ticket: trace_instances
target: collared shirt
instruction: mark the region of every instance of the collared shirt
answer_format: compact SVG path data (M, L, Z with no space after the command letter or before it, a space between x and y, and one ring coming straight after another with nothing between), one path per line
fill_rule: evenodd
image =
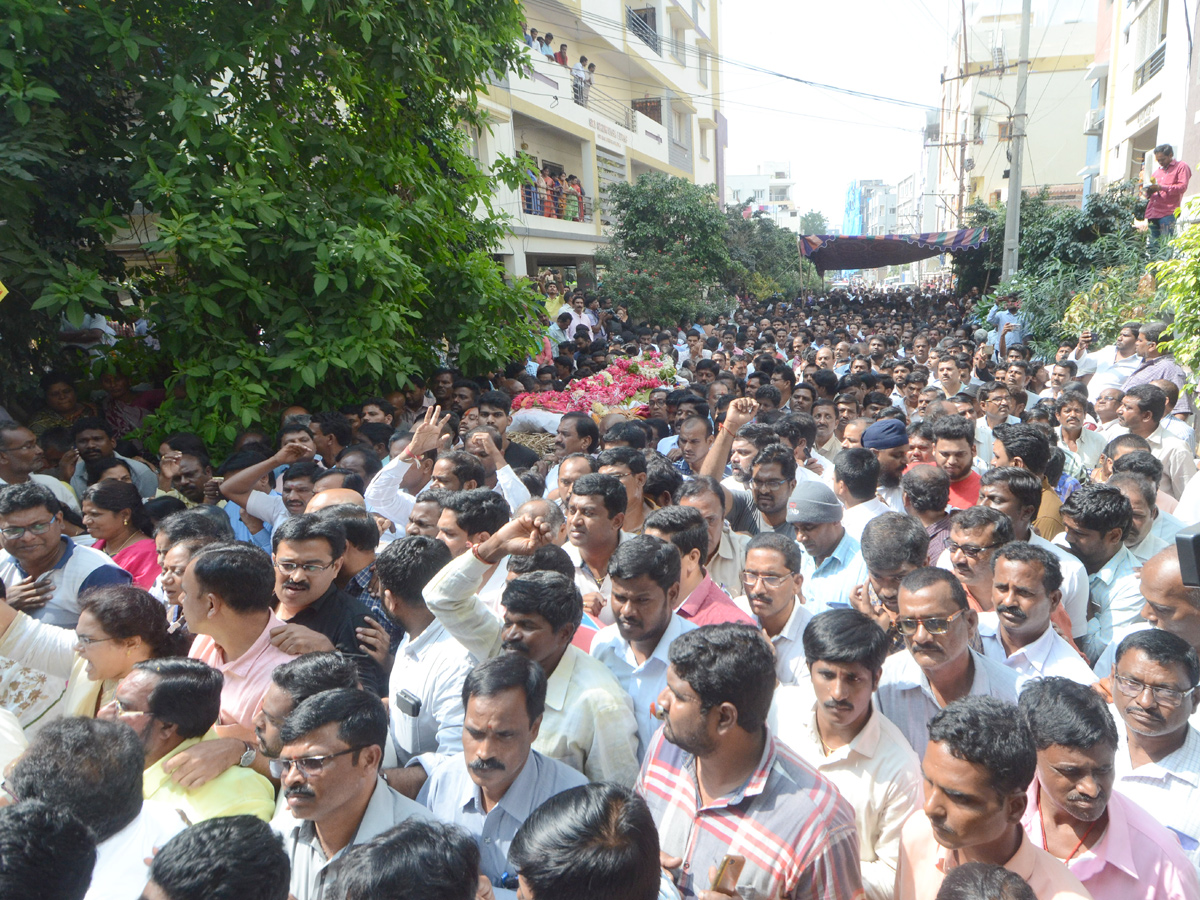
M153 498L158 490L158 479L156 474L145 464L137 460L129 458L114 452L112 456L125 462L131 470L131 480L143 499ZM83 459L79 459L72 474L70 484L77 496L82 497L88 486L86 465Z
M777 678L781 684L791 684L803 682L809 678L802 640L804 632L814 615L813 609L797 598L790 615L780 633L770 638L775 653ZM749 615L754 615L748 599L744 594L734 599L736 605Z
M1191 414L1193 410L1188 394L1184 389L1187 379L1187 373L1174 359L1172 355L1162 355L1149 360L1143 359L1137 369L1125 379L1120 389L1126 392L1133 387L1151 383L1156 380L1169 380L1180 388L1179 400L1171 412Z
M1029 544L1046 549L1058 558L1063 578L1062 587L1062 607L1071 620L1073 641L1087 634L1087 611L1089 596L1089 582L1087 573L1082 563L1066 546L1054 543L1031 530L1028 539Z
M484 810L481 790L470 777L464 756L461 752L444 760L434 770L418 795L418 799L437 819L460 826L473 836L480 848L480 872L497 885L508 870L508 852L515 834L528 816L544 802L562 791L588 783L587 779L575 769L531 750L523 767L506 792L489 812Z
M867 578L866 568L861 556L859 539L846 529L841 539L830 554L818 565L813 557L802 547L801 573L803 577L802 590L811 614L816 614L831 608L850 606L850 594L856 586L865 582Z
M1161 427L1188 446L1189 451L1194 454L1196 449L1196 430L1180 419L1168 413L1160 422Z
M1086 356L1080 367L1079 376L1087 374L1084 363L1095 372L1087 386L1089 400L1094 403L1103 391L1110 388L1118 388L1140 366L1142 359L1134 353L1124 359L1116 357L1116 348L1115 344L1100 349Z
M1051 540L1064 532L1065 528L1061 512L1062 500L1043 476L1041 500L1037 514L1032 523L1033 530L1046 540Z
M1119 743L1116 759L1116 779L1113 790L1123 794L1149 812L1160 822L1173 832L1194 867L1200 868L1200 733L1194 725L1189 724L1183 746L1158 761L1133 768L1128 747L1127 728L1118 718Z
M1053 676L1061 676L1085 685L1092 685L1098 680L1087 663L1051 625L1035 640L1010 654L1005 650L1000 632L998 614L994 611L979 612L978 630L984 655L990 659L1003 664L1018 674L1017 686L1019 691L1030 681Z
M81 511L80 502L73 489L64 482L55 477L39 473L30 473L28 477L29 481L48 488L62 504L68 506L77 513ZM0 487L6 487L9 483L0 478Z
M1013 313L1002 307L996 306L988 314L986 321L995 327L998 333L1002 332L1005 324L1014 324L1015 329L1004 336L1006 349L1016 344L1025 344L1029 329L1024 323L1020 311Z
M728 522L723 522L721 538L716 554L711 557L707 563L708 576L732 598L742 591L741 577L745 562L746 548L750 538L746 535L733 531Z
M186 824L174 809L152 802L144 802L138 816L127 826L97 845L91 884L83 900L138 900L149 878L149 867L146 862L174 836L185 828Z
M187 739L143 772L143 795L145 800L151 800L181 811L192 824L206 819L238 815L253 815L269 823L275 811L275 790L270 781L252 769L235 766L225 770L212 779L195 788L184 788L167 773L164 767L168 760L205 740L217 739L215 731L211 730L201 738Z
M861 541L863 531L868 523L873 519L892 510L875 496L870 499L847 509L843 512L842 525L847 534L852 535L856 541Z
M927 677L908 649L892 655L885 661L882 677L876 693L876 699L881 710L903 733L918 756L922 759L928 742L928 721L943 707L935 698ZM973 681L968 694L974 696L991 696L1015 704L1018 696L1016 672L968 648L974 667Z
M624 691L632 698L639 739L639 759L643 759L645 750L660 722L651 714L651 706L666 686L669 646L676 637L697 627L672 612L667 627L652 654L642 663L637 663L631 646L621 635L616 624L607 626L597 633L591 646L590 655L603 664L611 671Z
M201 634L195 638L189 651L189 657L206 663L223 674L224 680L221 695L221 709L219 723L223 725L239 724L249 729L254 729L253 720L261 708L262 699L271 683L271 675L275 668L296 658L271 644L270 631L285 624L272 612L259 636L241 656L232 661L226 660L224 652L210 636Z
M1066 865L1096 900L1196 900L1200 895L1200 878L1175 836L1150 812L1116 790L1110 795L1106 806L1108 821L1102 837L1090 850L1082 847ZM1037 846L1045 839L1038 805L1039 781L1036 777L1030 787L1022 824L1030 840Z
M614 621L610 603L612 594L612 580L606 569L601 579L597 580L592 570L584 561L578 547L569 541L563 547L576 568L575 583L581 594L585 596L590 593L600 593L606 601L601 611L600 619L607 625ZM623 530L618 530L617 547L630 536Z
M1143 564L1156 554L1173 545L1160 538L1150 530L1142 540L1135 544L1127 546L1139 564Z
M927 565L933 566L945 550L950 537L951 517L947 515L932 525L926 525L925 529L929 537L929 544L927 552Z
M895 900L934 900L945 876L949 870L961 864L956 851L947 850L936 842L927 816L921 812L911 816L902 831ZM1020 844L1014 856L1003 867L1021 876L1031 887L1037 900L1093 900L1087 890L1063 863L1032 843L1022 829Z
M406 633L396 654L389 681L389 710L391 735L400 765L420 764L427 773L442 759L461 751L463 717L462 686L474 663L472 655L435 619L414 639ZM406 690L420 699L420 709L415 717L404 711L398 695Z
M364 605L370 612L373 618L382 626L389 636L391 653L395 653L404 634L404 628L392 618L380 598L371 593L371 585L374 579L375 565L373 562L351 577L342 590L346 595Z
M533 748L582 772L592 781L612 781L632 786L639 768L637 728L632 701L608 668L576 647L569 646L548 679L545 713ZM501 621L474 593L487 566L468 552L450 562L423 590L428 607L451 634L479 661L501 653Z
M52 569L40 577L39 581L52 583L54 588L49 601L42 608L28 611L30 616L44 623L70 629L77 624L80 613L79 596L93 588L132 583L131 574L118 566L104 552L80 545L64 536L60 538L64 546L63 554ZM0 550L0 581L10 589L29 575L20 562L6 551Z
M870 717L850 743L825 754L816 719L816 700L808 685L781 685L777 687L768 723L777 737L826 778L830 780L855 811L863 885L869 900L891 900L894 887L901 829L910 814L921 809L923 802L923 779L919 760L901 731L882 714L874 702Z
M334 900L339 897L336 887L341 862L350 847L364 843L411 818L426 819L432 818L425 807L389 788L382 778L378 778L353 839L348 845L327 859L313 821L295 818L286 802L270 823L273 830L282 836L284 849L291 862L290 894L297 900Z
M1076 441L1077 450L1073 451L1084 468L1089 471L1096 465L1108 441L1106 437L1098 432L1083 427ZM1066 445L1066 441L1060 426L1059 435L1059 444L1065 452L1069 449Z
M1179 208L1190 179L1190 166L1181 160L1176 159L1166 166L1161 166L1154 170L1153 179L1160 189L1149 197L1145 214L1147 219L1163 218L1174 215Z
M1096 572L1089 574L1089 598L1088 634L1075 642L1093 662L1113 639L1114 631L1142 621L1140 613L1145 604L1140 589L1140 581L1137 571L1141 565L1127 547L1121 546L1113 557ZM1065 534L1055 542L1065 547Z
M320 633L329 639L337 649L351 658L356 664L364 689L383 697L387 680L386 675L375 661L360 648L357 637L356 629L364 624L364 618L370 614L366 607L348 597L333 584L327 592L291 617L285 624L296 624Z
M1185 443L1174 436L1161 425L1146 439L1150 445L1152 454L1163 464L1163 475L1159 484L1159 488L1177 499L1181 496L1186 485L1196 473L1196 464L1193 454Z
M698 627L711 624L730 623L756 625L753 619L735 605L729 595L714 583L708 574L676 610L677 614Z
M696 776L695 758L667 740L661 730L655 736L644 763L638 789L647 802L658 829L662 852L683 859L678 886L685 900L708 888L708 869L727 854L743 855L747 861L738 882L738 892L747 900L818 898L825 900L857 900L863 896L854 812L833 785L767 730L763 752L757 767L740 788L702 807Z

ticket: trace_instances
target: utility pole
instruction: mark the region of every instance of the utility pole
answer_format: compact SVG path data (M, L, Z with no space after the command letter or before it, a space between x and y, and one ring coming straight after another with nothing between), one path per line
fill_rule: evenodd
M1019 263L1020 211L1022 192L1022 173L1023 151L1027 125L1026 102L1028 73L1031 14L1031 0L1023 0L1022 9L1016 97L1012 114L1012 133L1010 137L1012 149L1002 264L1002 279L1008 279L1016 273Z

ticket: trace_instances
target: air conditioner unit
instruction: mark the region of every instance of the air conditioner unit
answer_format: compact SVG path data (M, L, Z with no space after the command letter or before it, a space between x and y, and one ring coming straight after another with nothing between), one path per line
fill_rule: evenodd
M1105 117L1105 111L1103 107L1096 109L1090 109L1085 111L1084 134L1101 134L1103 130L1103 125Z

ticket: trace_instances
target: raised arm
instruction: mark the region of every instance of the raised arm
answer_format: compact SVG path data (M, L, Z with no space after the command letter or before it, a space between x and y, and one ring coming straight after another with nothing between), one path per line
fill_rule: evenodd
M717 436L704 461L701 466L699 474L703 476L710 476L720 481L731 452L733 442L739 429L752 421L759 408L759 404L751 398L739 398L732 401L727 409L725 422L718 430ZM732 492L723 486L727 510L732 508L734 502Z
M267 460L249 467L229 476L220 485L220 492L226 499L236 503L245 510L250 495L254 490L254 486L262 477L281 465L290 465L308 456L308 449L304 444L297 442L289 442Z

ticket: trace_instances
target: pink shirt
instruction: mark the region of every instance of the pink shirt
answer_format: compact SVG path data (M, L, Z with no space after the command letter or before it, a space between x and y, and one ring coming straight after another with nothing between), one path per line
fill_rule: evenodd
M1190 167L1180 160L1174 160L1169 166L1158 168L1153 174L1156 184L1164 189L1153 193L1147 201L1146 218L1160 218L1173 215L1180 205L1190 179Z
M1113 792L1107 806L1109 821L1103 837L1091 850L1083 850L1067 864L1072 874L1078 877L1096 900L1196 900L1200 895L1200 878L1175 836L1148 812L1124 795ZM1031 842L1040 846L1043 840L1042 820L1037 808L1037 779L1029 789L1029 799L1022 822Z
M134 585L149 590L162 573L157 561L156 543L150 538L143 538L115 554L112 558L113 562L131 574ZM93 545L94 549L102 550L107 542L100 540Z
M261 634L242 656L230 662L226 660L222 650L209 635L198 635L190 648L189 657L202 661L222 672L225 680L222 690L219 724L224 725L236 724L253 730L253 719L261 707L263 697L271 681L271 675L275 668L296 658L271 645L270 631L285 624L272 612Z
M898 863L895 900L934 900L947 871L960 863L957 852L948 850L936 842L927 816L918 810L909 819L902 830ZM1020 847L1004 867L1021 876L1032 887L1037 900L1089 900L1092 896L1063 863L1032 843L1022 830Z
M692 592L677 610L678 615L698 627L706 625L726 623L747 624L757 628L758 624L735 605L729 596L706 574L705 578Z

